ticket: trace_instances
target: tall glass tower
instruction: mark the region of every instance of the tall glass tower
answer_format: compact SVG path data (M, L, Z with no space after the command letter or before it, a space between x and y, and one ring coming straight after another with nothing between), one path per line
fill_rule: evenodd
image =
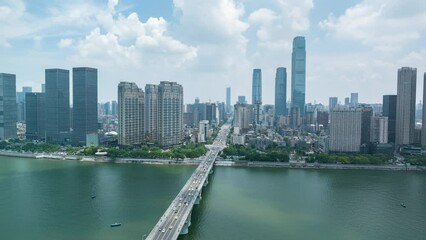
M252 91L252 103L255 107L255 123L259 123L260 121L260 107L262 103L262 76L261 69L253 69Z
M287 114L286 98L287 84L287 77L286 68L282 67L278 68L277 68L276 72L275 85L275 115L276 117L281 116L286 116Z
M306 58L305 39L304 37L298 36L293 39L292 65L291 88L291 99L292 107L298 107L302 116L304 115L305 109L304 110L305 102L306 76Z
M231 108L231 88L229 87L227 88L226 89L226 112L229 113L232 111Z

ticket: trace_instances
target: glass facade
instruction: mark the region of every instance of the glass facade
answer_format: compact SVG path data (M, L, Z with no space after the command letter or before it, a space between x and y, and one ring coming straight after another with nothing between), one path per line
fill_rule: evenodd
M26 139L31 140L45 140L45 93L26 93L26 98L25 96L26 102Z
M384 95L383 98L383 116L388 117L388 142L391 143L395 143L396 120L396 111L397 99L397 95Z
M16 125L17 117L16 88L16 75L4 73L0 73L0 140L3 140L12 138L16 138L17 134L17 127Z
M96 134L98 129L98 117L97 102L98 98L97 83L97 69L84 67L79 68L73 68L73 133L74 143L78 145L86 145L86 134Z
M253 70L252 89L252 104L261 104L262 102L262 76L261 69L255 69Z
M287 96L286 97L287 85L287 77L286 68L282 67L278 68L277 68L276 72L275 85L275 116L286 116L287 114L286 100Z
M302 116L304 115L305 109L304 110L305 102L306 78L306 58L305 39L304 37L298 36L293 39L292 65L292 70L291 75L292 73L291 84L291 99L292 107L298 107Z

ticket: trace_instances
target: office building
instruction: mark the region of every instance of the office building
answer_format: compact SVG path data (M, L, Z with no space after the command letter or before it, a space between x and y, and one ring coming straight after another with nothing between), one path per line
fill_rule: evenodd
M103 114L104 116L108 116L111 115L111 111L110 102L107 102L102 105L103 110Z
M26 120L26 110L25 99L26 93L32 92L32 88L30 87L22 87L22 92L18 92L16 93L17 107L17 121L20 122L25 122Z
M323 125L324 128L328 128L329 122L329 112L323 111L317 111L317 115L316 120L317 120L317 124L322 125Z
M329 100L329 110L330 112L338 107L338 98L336 97L330 97Z
M81 67L77 68L73 68L73 138L74 144L81 145L86 145L88 133L93 139L93 134L97 134L98 130L98 116L97 112L98 94L97 86L98 82L98 71L94 68Z
M16 75L12 74L4 73L0 73L0 111L0 141L8 139L17 138L17 114L16 91Z
M45 93L26 93L26 98L25 96L26 104L26 140L35 140L44 141L46 132L45 129L45 120L46 122L45 113Z
M120 82L118 86L118 135L119 133L118 143L121 145L132 145L141 144L144 140L145 133L144 130L144 94L143 90L139 88L135 83L125 82Z
M300 36L293 38L292 66L291 77L291 101L292 107L298 107L300 110L300 115L304 116L305 97L306 83L306 57L305 38Z
M237 103L243 104L247 104L247 102L245 96L238 96L238 100Z
M331 111L330 116L330 127L329 150L331 152L359 152L361 143L361 109L336 109Z
M111 102L111 113L113 116L117 116L118 112L118 105L117 100L116 102L115 100Z
M217 108L215 103L206 103L205 106L205 118L202 120L208 120L211 124L212 126L216 124L217 124L217 116L216 111L217 113Z
M301 125L301 121L300 108L298 107L291 107L290 112L290 126L295 129L299 127Z
M371 142L381 144L387 144L388 142L388 117L380 116L373 116L371 119Z
M70 100L69 71L62 69L46 69L45 72L45 117L46 142L51 143L57 143L62 144L69 141L70 123Z
M260 109L262 102L262 76L261 69L253 69L252 89L252 104L254 107L254 117L255 123L259 124L260 122Z
M345 99L345 107L349 107L350 105L350 99L351 98L347 97Z
M358 93L351 93L351 96L350 103L352 107L357 107L358 103L359 103L358 100Z
M414 143L415 117L416 86L416 81L417 69L408 67L404 67L399 69L398 70L397 100L396 121L396 137L395 142L397 146L403 145L410 144Z
M371 125L373 113L373 109L369 106L362 106L361 109L361 144L366 144L366 145L370 143L371 135Z
M200 120L198 131L198 142L202 143L207 142L207 141L209 137L209 121L207 120L202 120L201 122Z
M423 103L422 120L422 126L421 139L421 143L423 147L426 147L426 71L424 74L424 78L423 87L424 85L423 92Z
M282 67L278 68L277 68L276 72L275 83L275 117L283 116L287 116L286 97L287 99L286 91L287 93L287 77L286 68Z
M152 142L156 142L157 140L158 130L157 132L158 126L158 86L153 84L147 84L145 87L145 121L144 125L145 137L146 140Z
M384 95L383 98L383 115L384 117L388 117L388 143L395 143L396 122L396 113L397 99L397 95Z
M226 113L230 113L232 111L231 106L231 88L229 87L227 88L226 89Z
M158 86L158 138L158 143L162 146L168 146L180 144L182 140L183 130L183 87L175 82L168 82L162 81Z
M238 103L234 105L234 127L238 128L239 132L236 133L238 134L243 133L248 131L253 121L252 117L253 115L253 109L252 105L250 105L242 103Z

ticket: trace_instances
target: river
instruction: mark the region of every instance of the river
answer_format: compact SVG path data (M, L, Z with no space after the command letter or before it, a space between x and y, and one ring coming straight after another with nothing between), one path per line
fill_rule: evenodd
M203 200L194 209L189 234L179 238L183 240L196 239L202 240L219 239L382 239L426 239L426 174L422 172L343 170L314 170L271 168L216 167L207 187L203 191ZM0 156L0 239L124 239L142 239L143 235L148 233L194 170L195 166L120 164L106 164L70 161L22 159ZM110 223L121 222L122 227L110 228ZM408 208L400 207L402 201Z

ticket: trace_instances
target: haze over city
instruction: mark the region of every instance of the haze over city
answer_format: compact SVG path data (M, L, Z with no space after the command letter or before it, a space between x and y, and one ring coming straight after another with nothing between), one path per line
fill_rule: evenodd
M397 69L404 66L417 67L417 102L422 98L422 75L426 70L426 49L422 43L426 42L426 2L413 0L405 1L372 0L356 1L271 0L259 1L208 0L200 4L196 0L140 1L79 1L66 2L53 0L40 2L16 0L2 0L0 6L0 53L3 57L0 61L3 71L17 74L17 90L24 86L31 86L37 91L44 80L44 68L61 68L70 69L76 66L91 66L99 69L99 102L116 99L117 93L115 86L121 81L131 81L142 85L164 81L176 81L182 84L185 90L185 102L192 102L196 96L203 101L223 101L225 97L225 87L232 87L232 102L236 101L237 95L245 95L251 103L252 68L261 68L263 77L263 103L274 103L274 80L276 67L286 67L290 75L292 43L294 36L305 36L307 57L306 82L306 102L319 102L327 104L329 96L337 96L341 101L352 92L359 92L359 102L380 103L384 94L396 94ZM290 85L287 89L288 100L290 95Z

